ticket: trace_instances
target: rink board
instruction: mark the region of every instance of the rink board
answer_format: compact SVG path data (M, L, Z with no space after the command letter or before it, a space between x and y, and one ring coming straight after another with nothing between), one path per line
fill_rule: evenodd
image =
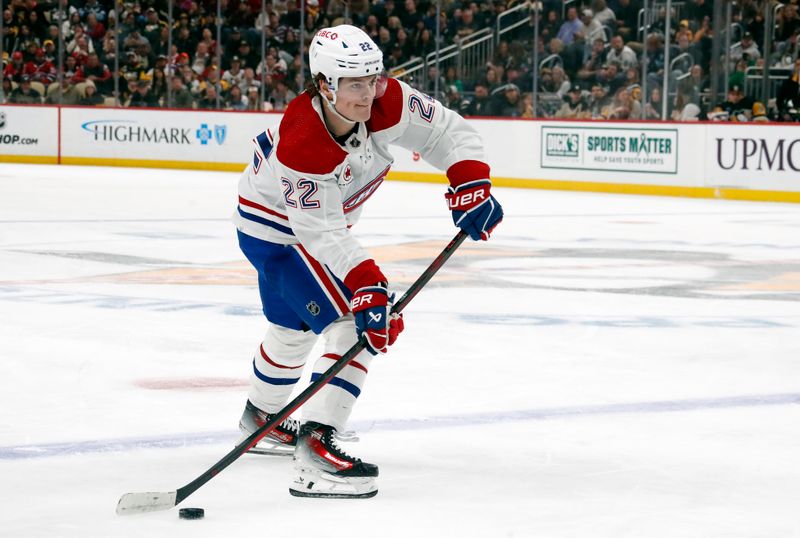
M470 123L483 138L494 183L501 186L544 189L787 202L800 202L800 125L767 124L667 123L470 119ZM20 162L234 171L239 172L252 160L254 137L263 131L276 128L283 115L275 113L121 109L74 107L34 107L0 106L0 162ZM388 179L424 182L446 182L443 173L421 159L418 153L396 147L392 149L396 159Z

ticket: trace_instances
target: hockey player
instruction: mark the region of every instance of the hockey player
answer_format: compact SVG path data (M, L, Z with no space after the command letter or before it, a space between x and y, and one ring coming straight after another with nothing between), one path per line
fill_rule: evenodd
M263 311L269 322L267 333L254 358L249 396L239 427L246 436L260 427L286 404L318 335L324 336L324 354L315 360L311 380L315 380L365 334L368 347L302 407L302 422L288 418L266 438L268 450L293 450L296 476L289 492L298 497L371 497L377 493L378 467L347 455L337 444L337 432L341 432L362 389L373 355L384 354L403 329L403 318L388 313L393 303L386 276L350 231L367 200L382 183L393 161L388 145L392 143L419 152L423 158L446 172L450 185L446 198L455 223L475 240L487 240L504 213L490 192L489 170L479 136L460 116L404 83L384 76L381 49L361 30L348 24L320 30L310 43L309 61L312 78L306 90L290 103L277 129L264 131L255 138L253 159L239 182L239 203L235 216L240 247L257 271Z

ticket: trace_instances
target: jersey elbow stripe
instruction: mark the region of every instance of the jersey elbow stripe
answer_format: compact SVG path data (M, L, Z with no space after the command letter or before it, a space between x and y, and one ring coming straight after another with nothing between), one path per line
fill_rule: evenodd
M254 215L243 211L241 207L239 207L238 210L239 215L243 218L272 228L276 230L291 236L295 236L291 228L271 221L265 218Z
M346 391L352 395L356 398L358 398L361 392L360 388L356 386L356 385L338 377L335 377L330 380L329 384L340 388ZM313 383L323 375L320 373L315 373L311 375L310 381Z
M260 380L266 383L273 385L292 385L297 383L300 378L278 378L267 376L259 371L256 365L255 358L253 361L253 370L256 377Z

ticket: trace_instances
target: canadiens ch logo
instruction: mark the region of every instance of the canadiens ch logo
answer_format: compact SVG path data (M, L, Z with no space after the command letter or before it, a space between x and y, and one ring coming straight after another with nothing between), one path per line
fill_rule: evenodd
M320 308L318 304L314 301L310 301L306 306L307 309L311 315L316 316L320 313Z
M361 205L374 193L384 180L389 171L390 166L387 166L378 176L349 198L343 202L343 209L345 214L352 211Z

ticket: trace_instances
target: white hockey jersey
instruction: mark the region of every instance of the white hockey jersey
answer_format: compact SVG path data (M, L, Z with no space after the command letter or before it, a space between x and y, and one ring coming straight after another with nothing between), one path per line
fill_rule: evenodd
M363 204L383 182L393 162L388 145L393 144L418 152L429 163L445 171L452 185L489 177L489 168L485 161L482 142L476 131L459 115L445 108L441 103L395 79L388 79L386 93L374 101L370 121L360 124L342 146L336 142L325 126L321 110L321 98L302 93L290 103L276 131L268 130L256 136L253 160L244 171L239 183L239 205L234 217L237 228L244 234L278 244L301 244L318 261L328 266L337 277L344 281L349 271L370 257L348 230L358 220Z

